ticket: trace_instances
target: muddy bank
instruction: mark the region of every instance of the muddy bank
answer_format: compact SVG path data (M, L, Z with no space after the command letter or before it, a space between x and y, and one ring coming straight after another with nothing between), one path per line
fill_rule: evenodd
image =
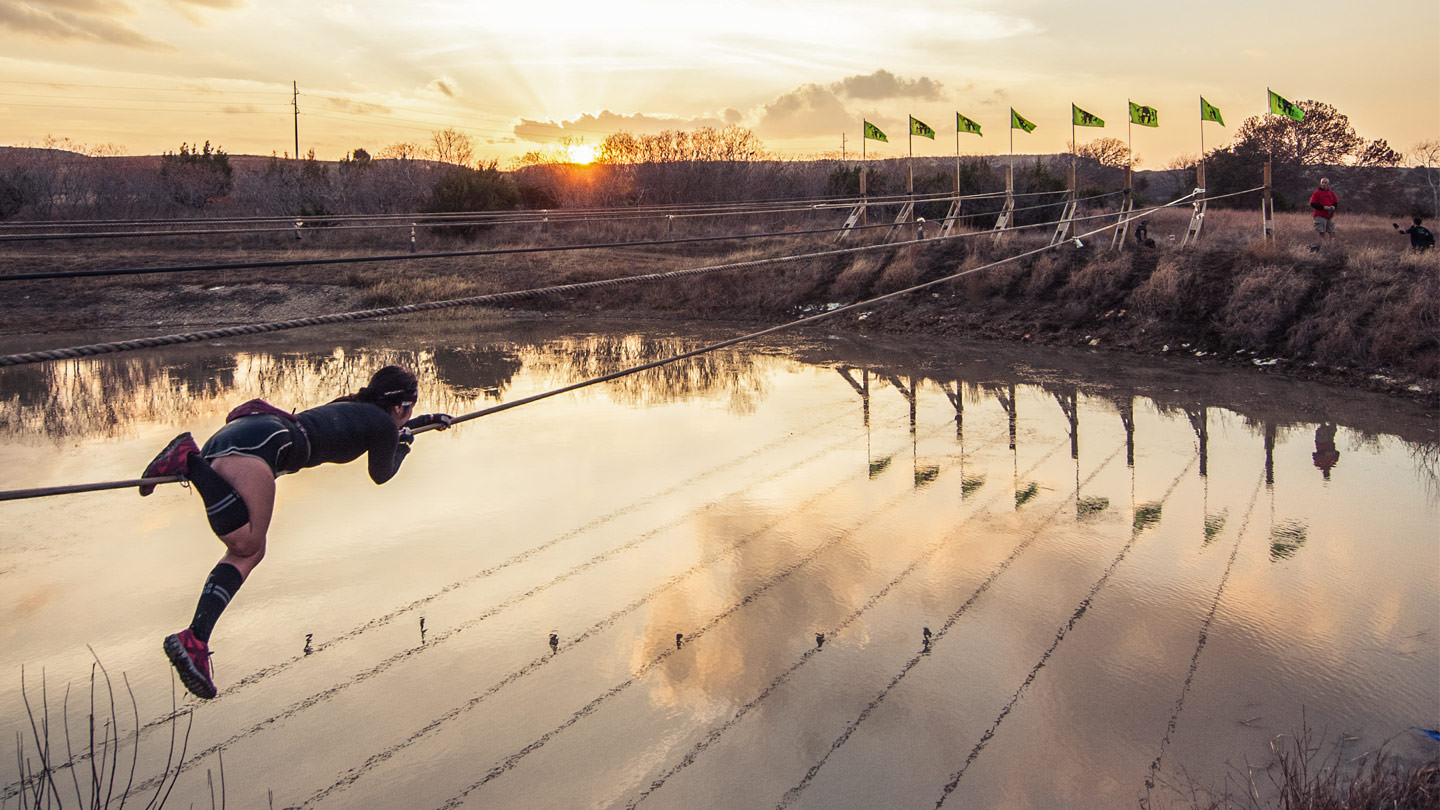
M1440 402L1440 252L1423 255L1368 249L1314 253L1302 248L1223 244L1183 251L1166 245L1115 252L1106 245L1064 246L1010 263L993 263L1045 243L1014 240L998 247L983 239L929 244L716 274L526 299L507 311L558 318L608 316L737 322L768 326L972 270L964 277L822 321L825 329L900 336L933 335L1084 348L1121 358L1137 355L1299 377ZM290 271L224 275L207 281L137 277L20 283L9 287L3 341L14 352L56 347L61 333L100 328L133 337L549 286L752 258L748 255L691 250L633 251L599 260L505 260L406 266L405 272L359 267L295 275ZM825 246L798 242L783 252L815 251ZM427 317L473 317L473 310L458 309Z

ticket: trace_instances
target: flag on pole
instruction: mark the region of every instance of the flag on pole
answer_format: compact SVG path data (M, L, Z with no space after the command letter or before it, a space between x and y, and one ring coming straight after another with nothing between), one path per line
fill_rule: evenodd
M1200 99L1201 121L1213 121L1225 125L1220 110L1207 102L1202 96Z
M1036 125L1026 119L1011 107L1011 129L1022 129L1028 133L1034 131Z
M957 112L956 114L957 126L957 132L972 133L983 137L980 124Z
M935 131L930 126L911 115L909 119L910 134L933 139L935 138Z
M864 128L864 138L885 142L888 142L888 139L884 132L874 125L867 121L864 121L863 130Z
M1267 88L1270 113L1286 116L1296 121L1301 121L1304 117L1304 111L1288 100Z
M1131 123L1149 127L1158 127L1158 111L1152 107L1137 104L1129 101L1130 119Z
M1072 103L1072 123L1077 126L1096 127L1104 127L1105 123L1101 118L1085 111Z

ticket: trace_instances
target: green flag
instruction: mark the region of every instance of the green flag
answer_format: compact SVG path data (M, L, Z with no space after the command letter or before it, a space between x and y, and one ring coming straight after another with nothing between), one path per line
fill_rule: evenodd
M957 112L957 132L968 133L972 133L983 137L980 124Z
M928 125L912 116L909 117L910 134L933 139L935 138L935 131Z
M1200 99L1201 121L1213 121L1225 125L1220 110L1207 102L1202 96Z
M1072 120L1075 126L1098 127L1105 127L1104 121L1098 117L1081 109L1072 103Z
M1271 113L1286 116L1296 121L1301 121L1304 117L1304 111L1290 101L1267 89L1269 100L1269 108Z
M1155 108L1137 104L1132 101L1129 105L1131 123L1149 127L1158 127L1158 112Z
M1019 128L1028 133L1034 131L1036 125L1026 119L1011 107L1011 129Z
M879 128L867 121L864 121L864 138L885 142L889 142L887 136Z

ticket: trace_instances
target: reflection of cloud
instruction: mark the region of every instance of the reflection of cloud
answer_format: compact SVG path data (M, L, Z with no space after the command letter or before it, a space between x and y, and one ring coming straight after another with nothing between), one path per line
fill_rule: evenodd
M174 50L168 44L152 39L121 23L109 18L111 14L132 14L134 9L122 3L102 4L84 0L31 0L27 2L0 4L0 26L25 34L49 39L78 41L157 50Z

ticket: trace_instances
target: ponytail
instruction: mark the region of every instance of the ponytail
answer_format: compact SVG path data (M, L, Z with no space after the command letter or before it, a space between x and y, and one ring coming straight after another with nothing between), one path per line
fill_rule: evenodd
M354 393L337 398L334 402L367 402L385 409L415 404L418 394L418 383L415 376L399 366L390 365L382 368L373 375L368 384Z

